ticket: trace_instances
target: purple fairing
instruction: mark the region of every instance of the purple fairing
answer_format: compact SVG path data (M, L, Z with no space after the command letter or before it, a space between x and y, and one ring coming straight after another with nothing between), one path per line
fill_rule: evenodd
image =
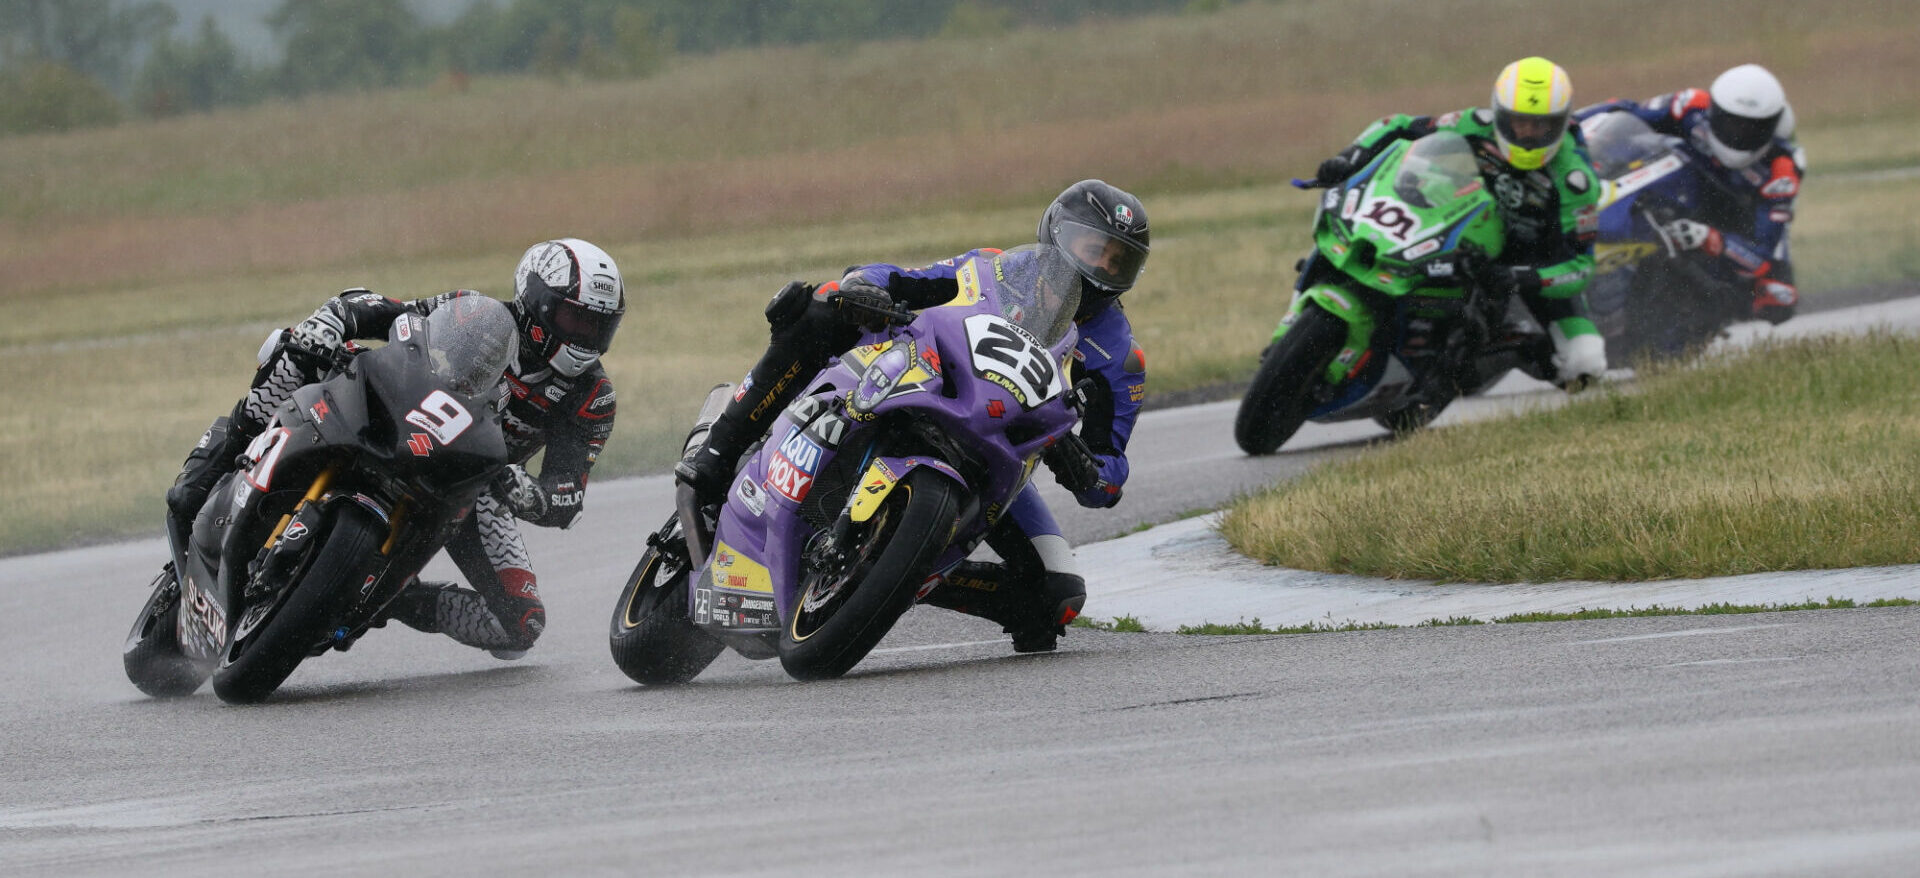
M996 254L980 253L957 266L959 294L946 304L919 311L911 324L864 336L861 343L813 379L802 396L775 420L763 445L742 465L720 514L708 563L689 582L693 621L738 649L742 640L773 641L800 593L802 558L815 536L855 508L860 495L883 497L913 469L930 468L964 487L960 519L934 569L943 572L967 557L1024 487L1042 450L1074 426L1078 416L1067 404L1065 366L1078 338L1072 319L1079 295L1078 276L1057 248L1031 245Z

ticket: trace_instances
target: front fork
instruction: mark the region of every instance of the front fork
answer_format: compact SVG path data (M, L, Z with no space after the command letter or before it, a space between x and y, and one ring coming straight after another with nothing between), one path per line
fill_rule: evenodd
M1295 295L1288 311L1272 335L1270 345L1278 343L1295 321L1303 308L1310 303L1342 319L1347 325L1347 338L1342 349L1327 366L1325 377L1329 386L1340 386L1360 374L1373 359L1372 340L1377 324L1373 308L1352 291L1330 283L1315 283Z

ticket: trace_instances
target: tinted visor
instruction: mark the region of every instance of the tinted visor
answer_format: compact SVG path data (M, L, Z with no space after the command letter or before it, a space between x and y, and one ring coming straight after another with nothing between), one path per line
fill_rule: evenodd
M1495 124L1502 138L1518 148L1529 150L1540 150L1556 144L1568 132L1569 112L1545 115L1517 113L1500 107L1495 112Z
M1716 103L1710 108L1709 121L1714 138L1729 149L1745 152L1756 150L1766 145L1772 139L1780 117L1779 112L1765 118L1754 118L1741 116L1725 110Z
M622 313L596 310L549 287L537 275L528 274L525 299L532 308L537 321L555 335L562 343L601 353L607 350L621 321Z
M1123 292L1133 285L1147 256L1147 250L1107 231L1070 220L1061 220L1053 230L1056 245L1062 250L1080 273L1096 285L1113 292Z

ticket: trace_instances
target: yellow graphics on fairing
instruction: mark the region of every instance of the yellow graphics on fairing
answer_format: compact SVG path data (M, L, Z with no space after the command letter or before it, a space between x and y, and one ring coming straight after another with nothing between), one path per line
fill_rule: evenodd
M958 292L954 298L945 303L940 307L970 307L976 305L981 299L981 290L976 259L969 259L960 265L956 271L955 279L958 285Z
M711 579L716 587L736 591L771 594L773 589L769 572L766 567L746 556L724 542L718 542L715 547L710 566Z
M898 477L884 461L877 459L870 465L858 484L850 511L851 519L855 522L867 522L898 482Z
M1594 276L1603 275L1638 263L1642 259L1660 252L1661 248L1657 243L1642 241L1623 241L1615 243L1597 243L1595 247L1595 263L1593 271Z
M855 370L860 371L870 367L880 355L890 349L897 343L905 344L907 353L913 365L897 379L896 386L904 387L925 382L934 378L933 374L927 367L927 357L920 354L912 340L902 342L888 341L856 347L844 355L843 359L856 364Z

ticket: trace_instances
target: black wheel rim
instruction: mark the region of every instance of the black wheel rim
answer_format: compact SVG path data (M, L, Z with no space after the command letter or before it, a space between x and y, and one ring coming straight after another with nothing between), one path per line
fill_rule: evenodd
M630 629L635 628L665 601L672 597L669 586L678 575L682 566L677 560L655 553L635 578L621 620L623 628Z
M794 608L791 635L795 641L802 641L812 636L831 619L850 597L871 568L888 532L893 503L885 503L865 526L865 530L855 542L854 557L839 574L827 574L810 572L803 575L798 603ZM823 547L829 542L823 538L820 542Z

